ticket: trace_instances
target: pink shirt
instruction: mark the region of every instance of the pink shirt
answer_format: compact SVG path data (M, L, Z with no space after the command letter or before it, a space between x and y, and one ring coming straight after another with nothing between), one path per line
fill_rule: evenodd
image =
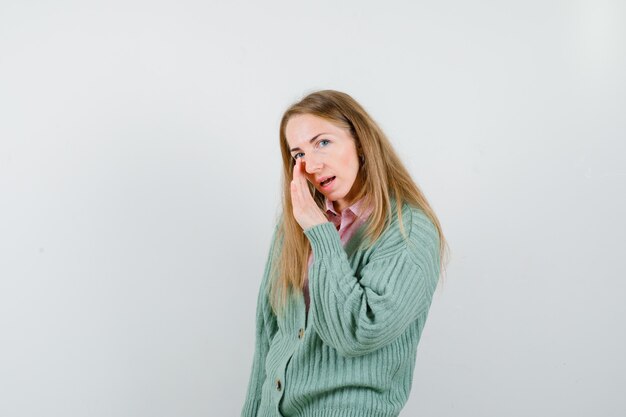
M340 215L334 209L333 203L326 198L325 201L329 221L333 223L338 231L341 241L344 246L350 239L371 213L372 209L367 210L363 207L361 207L362 200L357 201L352 205L344 209ZM310 302L308 284L308 270L313 262L314 255L312 251L308 261L307 276L305 279L304 294L307 314L308 312ZM357 220L356 214L361 214L362 212L363 218Z

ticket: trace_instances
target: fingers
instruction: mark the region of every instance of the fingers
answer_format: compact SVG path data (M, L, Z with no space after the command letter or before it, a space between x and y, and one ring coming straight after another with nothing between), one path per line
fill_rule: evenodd
M294 207L300 207L300 182L299 184L300 176L300 170L299 172L300 163L299 159L296 159L293 169L293 178L291 183L291 187L292 203Z
M292 197L293 204L302 207L306 204L307 200L307 193L310 199L311 196L307 185L307 181L303 173L304 165L305 161L301 161L298 157L294 166L293 173L293 178L291 187Z
M297 168L298 173L298 177L299 187L301 195L302 201L307 201L307 197L311 197L311 195L307 184L307 180L305 174L304 176L304 171L306 162L301 160L300 159L298 170Z
M295 164L293 168L293 180L296 184L302 193L302 197L311 196L311 200L313 200L312 197L311 192L308 185L310 181L307 179L306 172L306 161L302 160L302 158L295 159Z
M294 167L294 179L297 175L297 177L302 177L302 168L304 163L305 162L300 159L302 158L297 158Z

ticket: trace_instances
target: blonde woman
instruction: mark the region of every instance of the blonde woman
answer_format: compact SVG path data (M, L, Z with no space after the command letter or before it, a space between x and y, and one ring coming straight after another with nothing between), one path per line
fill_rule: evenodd
M242 417L386 417L397 416L407 401L411 388L417 348L442 268L446 243L437 217L395 152L386 136L363 108L349 95L332 89L311 93L285 110L280 126L280 147L284 169L282 211L276 223L257 301L255 352Z

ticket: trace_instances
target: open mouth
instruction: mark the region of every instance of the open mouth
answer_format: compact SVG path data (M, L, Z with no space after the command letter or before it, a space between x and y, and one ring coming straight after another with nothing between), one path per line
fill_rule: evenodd
M326 188L328 186L333 182L336 177L334 176L319 184L323 187L321 188Z

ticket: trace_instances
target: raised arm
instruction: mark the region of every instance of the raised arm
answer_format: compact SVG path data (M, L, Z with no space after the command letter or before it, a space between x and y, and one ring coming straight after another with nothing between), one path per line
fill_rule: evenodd
M399 235L388 237L378 252L373 254L369 263L362 268L360 281L355 276L335 227L330 222L314 226L304 231L311 243L314 253L314 260L309 272L309 288L311 300L311 319L317 332L323 341L344 356L357 356L367 354L388 344L402 334L410 324L429 309L439 276L439 237L432 223L424 215L411 219L408 244Z

